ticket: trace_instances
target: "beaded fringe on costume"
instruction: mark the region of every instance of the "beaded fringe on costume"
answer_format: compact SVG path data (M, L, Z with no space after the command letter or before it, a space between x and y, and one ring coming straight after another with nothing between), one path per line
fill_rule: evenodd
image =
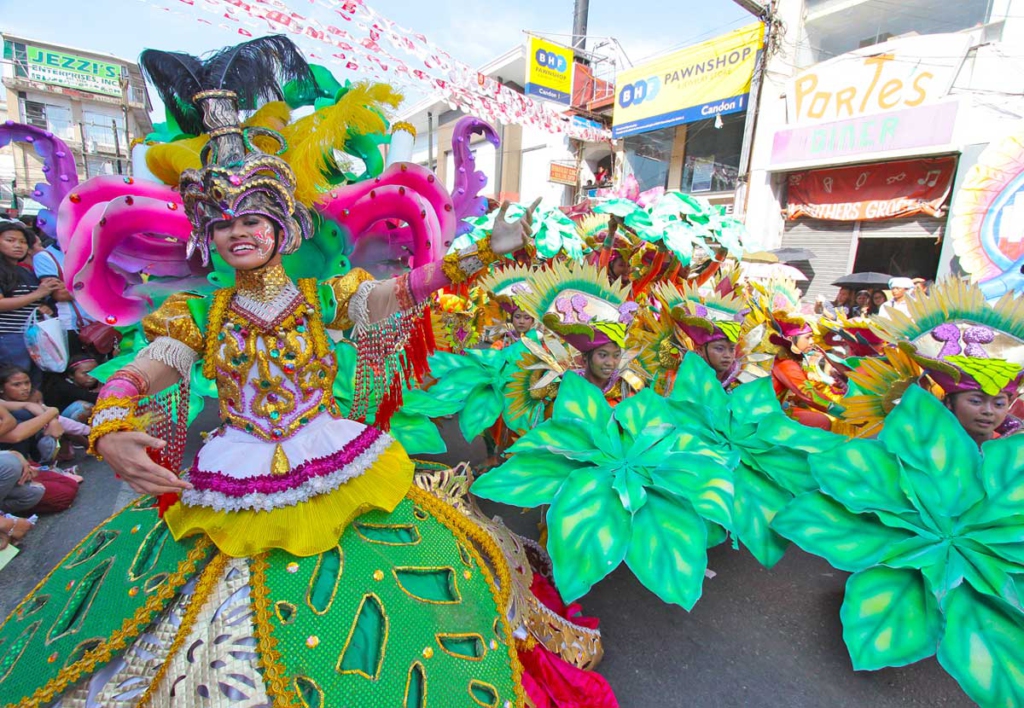
M420 384L429 373L427 358L436 349L429 307L401 311L375 323L358 322L354 334L357 346L357 357L353 405L349 417L364 423L372 413L374 426L388 431L390 418L402 405L404 388Z

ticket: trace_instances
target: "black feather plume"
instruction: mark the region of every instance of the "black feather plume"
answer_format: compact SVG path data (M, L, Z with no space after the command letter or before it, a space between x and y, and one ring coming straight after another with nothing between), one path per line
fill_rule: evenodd
M170 52L148 49L141 54L139 63L150 82L154 85L161 98L183 131L190 134L199 134L202 130L201 116L190 99L202 89L202 74L203 64L200 58L181 52Z
M316 86L315 78L308 64L292 41L281 34L259 38L221 50L203 59L182 53L145 50L139 62L184 132L194 134L202 132L201 116L192 103L193 96L203 90L221 89L234 91L238 96L240 110L254 110L266 102L283 99L282 84L295 80L304 91L313 91Z
M310 89L316 84L310 67L291 40L282 35L263 37L225 49L203 61L203 78L208 87L231 90L238 94L240 108L248 110L257 108L265 102L282 99L281 85L290 81L299 82L301 88Z

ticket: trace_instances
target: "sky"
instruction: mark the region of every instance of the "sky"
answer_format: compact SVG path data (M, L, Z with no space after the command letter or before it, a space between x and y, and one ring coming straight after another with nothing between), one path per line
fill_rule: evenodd
M178 50L198 54L246 39L233 32L197 22L194 16L216 18L196 9L189 0L92 0L88 3L68 0L0 0L0 30L134 60L144 48ZM572 33L573 0L517 0L500 4L490 0L365 0L371 8L405 28L425 35L429 40L470 66L477 67L525 42L524 30L544 34L557 41L557 35ZM673 49L695 44L753 21L752 17L730 0L590 0L589 37L616 37L633 65ZM295 12L327 19L331 14L310 0L284 0ZM345 78L345 70L338 65L326 64L338 78ZM31 11L33 5L47 8L45 13ZM171 14L160 7L169 7L182 14ZM407 103L423 97L407 95Z

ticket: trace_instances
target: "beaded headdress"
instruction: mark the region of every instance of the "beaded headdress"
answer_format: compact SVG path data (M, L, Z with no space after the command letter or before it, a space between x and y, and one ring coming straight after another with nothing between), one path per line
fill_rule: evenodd
M204 265L208 264L211 225L248 214L263 216L274 222L282 230L277 250L283 255L296 251L304 238L313 236L313 221L307 208L295 200L296 176L289 164L278 156L287 149L283 136L266 127L242 127L238 109L253 110L263 101L282 99L281 84L286 80L315 85L312 71L293 44L284 37L265 37L231 47L203 60L183 53L145 50L139 61L183 131L190 133L204 132L210 137L200 154L202 168L183 170L179 187L192 230L186 249L189 257L198 249ZM279 146L277 154L267 154L253 144L253 138Z
M927 295L908 299L908 315L889 307L883 316L874 317L872 323L882 335L894 342L913 359L947 395L967 391L981 391L990 395L1005 393L1012 396L1019 390L1024 372L1024 300L1009 292L992 305L987 302L983 293L977 286L951 278L936 284Z
M593 265L578 262L559 262L544 270L533 273L530 279L530 292L519 297L522 307L575 349L586 353L611 342L625 348L627 332L637 313L638 305L628 299L629 289L618 283L609 283L607 272Z

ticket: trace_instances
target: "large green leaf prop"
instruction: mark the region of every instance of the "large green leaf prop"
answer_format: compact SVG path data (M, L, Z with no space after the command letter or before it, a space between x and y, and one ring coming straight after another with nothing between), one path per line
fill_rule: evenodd
M851 571L841 615L846 643L855 669L875 669L908 664L938 653L939 661L973 699L983 706L1024 705L1024 620L1021 597L1024 568L1024 435L988 441L979 449L953 416L937 399L918 387L911 387L886 421L878 440L853 440L815 456L813 472L821 488L798 496L773 520L773 530L840 569Z
M780 560L788 544L769 528L771 521L795 494L816 489L817 483L811 474L809 458L837 445L845 438L805 427L786 416L775 397L770 379L764 378L737 387L732 394L727 394L710 366L699 356L689 353L682 362L669 400L675 424L699 436L711 445L736 454L738 461L734 474L734 487L730 508L730 527L736 537L764 565L770 567Z
M399 441L408 454L441 454L447 452L447 447L437 426L431 419L436 409L433 399L426 392L417 389L404 392L402 408L393 415L390 421L390 434Z
M530 431L511 446L512 459L476 481L472 490L478 496L520 506L550 505L546 515L555 580L566 600L578 599L624 560L641 582L663 600L691 609L701 595L707 562L706 549L710 540L719 541L725 537L718 524L728 524L732 490L731 468L736 465L736 457L673 425L666 401L647 389L611 408L600 390L575 373L567 373L562 381L551 418Z
M642 239L651 243L662 242L684 265L689 264L695 247L709 242L716 243L736 256L743 251L742 243L747 234L744 225L738 220L725 216L720 209L712 206L706 199L675 191L667 191L646 210L631 200L618 198L607 200L594 205L594 213L618 216L624 225Z
M515 362L523 351L522 345L518 344L502 350L468 350L460 355L444 352L437 352L430 357L431 372L438 381L426 391L428 399L421 412L433 417L458 414L460 429L467 441L471 441L495 424L503 412L505 404L504 390L510 371L510 362Z

